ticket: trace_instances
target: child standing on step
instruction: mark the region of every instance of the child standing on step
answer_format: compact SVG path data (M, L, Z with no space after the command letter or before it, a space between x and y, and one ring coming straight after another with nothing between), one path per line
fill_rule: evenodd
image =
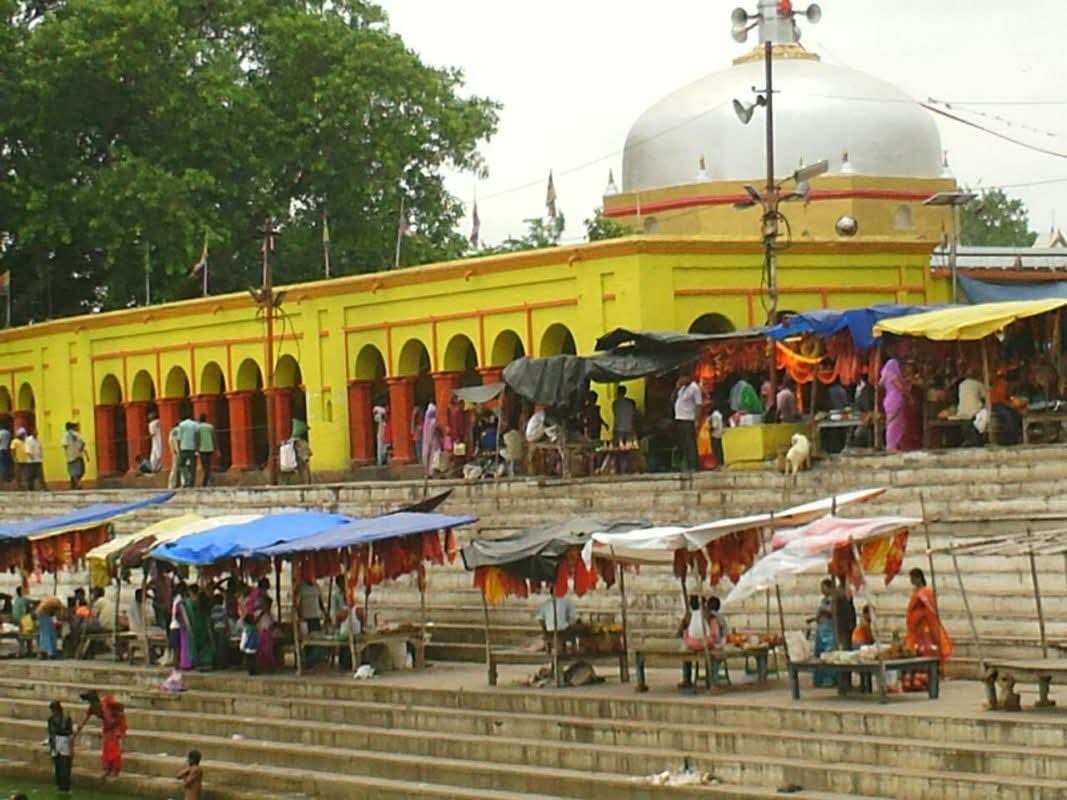
M201 753L194 749L187 756L187 766L178 773L177 779L181 781L184 788L184 800L200 800L202 788L203 772L200 766L201 758Z
M252 614L246 614L243 618L241 627L240 648L244 663L250 676L256 675L256 661L259 642L259 636L255 620Z

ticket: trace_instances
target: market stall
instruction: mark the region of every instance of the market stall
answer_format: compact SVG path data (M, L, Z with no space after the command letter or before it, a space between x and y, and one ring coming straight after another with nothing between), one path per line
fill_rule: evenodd
M901 391L922 394L920 418L910 420L906 414L890 415L886 447L900 450L921 438L927 446L940 443L979 444L983 442L1005 444L1029 442L1040 429L1043 440L1058 440L1067 415L1061 369L1063 353L1062 316L1067 300L1036 300L949 307L916 315L880 321L874 326L875 335L882 337L882 360L891 377L884 381L886 400L896 408ZM969 386L966 396L958 396L965 382Z
M987 705L990 710L1019 710L1018 696L1014 691L1014 683L1021 680L1037 683L1039 695L1034 708L1046 708L1056 706L1049 696L1052 683L1067 684L1067 662L1061 658L1050 658L1043 599L1038 574L1038 559L1062 556L1067 574L1067 529L1018 532L975 540L953 541L948 546L930 550L930 554L948 554L951 558L987 689ZM995 558L1021 558L1027 561L1031 579L1042 654L1042 659L986 658L959 563L959 556Z
M291 567L291 580L294 596L304 581L345 575L346 607L351 610L355 607L355 593L361 585L364 590L364 630L357 635L351 622L348 626L347 644L350 650L353 666L360 664L360 655L368 647L395 639L415 644L415 667L423 667L427 622L425 604L428 564L442 565L453 560L456 552L453 529L475 523L477 517L411 512L399 512L378 517L357 520L323 531L318 534L254 551L253 556L271 559L277 564L287 560ZM420 598L420 623L414 631L402 625L388 629L372 630L369 606L372 587L411 574L417 575ZM293 618L293 636L297 673L302 673L302 651L304 647L338 647L339 640L302 633L295 612Z
M849 505L869 501L882 495L885 489L878 488L854 491L772 512L719 520L690 527L663 527L640 529L620 533L594 532L583 549L583 559L588 567L596 559L610 561L618 566L671 565L681 585L684 612L690 591L687 582L692 575L697 582L697 592L704 581L714 588L726 576L735 586L765 548L764 531L787 526L804 524ZM768 652L780 642L767 631L763 636L734 634L725 648L704 650L709 688L714 664L735 655L756 659L758 675L766 679ZM643 677L645 663L651 659L676 661L692 659L693 655L675 648L646 647L636 650L639 678ZM620 580L622 611L625 631L626 613L625 582Z
M772 540L772 551L759 560L734 587L724 602L727 607L766 589L777 588L786 577L821 570L858 588L867 584L868 576L881 575L887 586L899 572L906 552L909 529L921 523L921 519L895 516L848 519L830 515L799 527L779 530ZM926 672L930 697L937 697L939 661L937 657L917 657L904 651L901 645L877 644L873 603L867 595L872 609L872 633L876 643L856 650L842 651L832 650L819 659L811 659L807 653L787 652L793 697L799 699L799 673L824 671L870 675L877 680L881 702L887 701L887 671ZM846 683L840 682L839 691L846 692ZM782 635L788 640L782 619Z
M593 517L576 517L565 521L527 529L498 539L476 539L461 549L465 569L474 573L474 585L481 591L485 627L486 655L490 685L496 685L498 663L536 663L543 660L546 653L498 648L492 646L489 608L513 596L527 597L545 587L553 598L562 598L572 591L579 597L596 587L601 580L609 587L624 579L610 561L596 557L588 566L580 554L595 532L618 532L647 527L644 521L611 521ZM550 656L553 678L557 686L562 686L561 662L565 661L611 659L619 661L621 679L628 679L624 626L616 630L590 628L580 639L584 648L571 653L561 653L558 620L554 616ZM557 604L552 603L554 615Z

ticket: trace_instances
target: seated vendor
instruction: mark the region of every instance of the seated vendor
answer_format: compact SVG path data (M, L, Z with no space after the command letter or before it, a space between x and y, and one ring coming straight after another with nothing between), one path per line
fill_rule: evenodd
M558 634L561 644L561 650L566 652L569 641L574 637L568 633L578 620L577 608L573 600L569 595L562 597L557 597L550 595L541 606L536 614L536 618L540 623L544 638L546 650L551 653L554 632Z
M792 423L799 420L799 415L797 411L797 402L795 390L795 385L791 378L787 378L777 393L775 408L777 421L781 423Z
M677 635L682 641L685 648L693 652L702 652L715 647L717 643L714 624L710 620L700 596L694 594L688 596L688 606L677 628ZM682 681L678 686L682 689L688 689L693 687L692 663L686 662L682 666Z
M852 644L854 649L874 644L875 640L873 630L872 611L870 605L864 605L862 609L860 620L852 635Z
M705 610L705 615L709 620L711 628L711 632L715 646L720 647L725 644L729 633L729 627L725 616L720 611L721 603L718 597L714 596L710 596L704 600Z

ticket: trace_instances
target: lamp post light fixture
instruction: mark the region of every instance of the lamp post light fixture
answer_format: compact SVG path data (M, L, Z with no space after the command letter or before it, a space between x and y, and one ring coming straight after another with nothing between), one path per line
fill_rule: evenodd
M775 249L779 234L780 202L788 200L807 199L809 180L828 171L828 162L821 161L798 170L791 176L797 189L784 195L775 175L774 131L773 46L777 44L794 44L799 40L800 34L796 24L796 16L802 15L813 24L821 20L821 8L813 3L802 12L794 11L791 0L759 0L756 14L751 14L743 8L736 8L731 15L733 39L745 43L750 32L756 29L764 50L765 86L763 91L756 90L755 103L745 103L737 99L733 100L733 108L741 123L748 124L752 119L757 108L766 108L766 184L762 194L749 186L745 187L751 199L742 201L734 205L743 208L759 204L763 210L761 226L764 249L764 268L769 300L767 323L777 323L778 291Z
M923 201L923 205L937 207L949 207L951 215L951 234L949 244L949 257L953 303L959 303L958 288L958 273L957 266L958 246L960 235L960 224L959 215L961 209L976 199L977 195L973 193L961 191L952 191L948 192L938 192Z

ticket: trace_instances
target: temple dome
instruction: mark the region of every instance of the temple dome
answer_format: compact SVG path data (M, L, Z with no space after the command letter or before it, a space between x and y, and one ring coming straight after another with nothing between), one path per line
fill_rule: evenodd
M890 84L850 68L823 63L818 57L795 44L775 47L774 92L776 171L782 177L800 165L828 159L831 174L841 174L842 156L847 150L850 168L845 173L859 176L938 178L944 171L939 133L932 116L909 96ZM731 106L735 98L747 103L756 100L751 88L764 86L764 65L758 51L736 60L731 68L704 77L671 94L647 110L631 128L625 146L623 162L623 191L632 192L697 182L698 165L703 155L711 181L736 180L761 181L765 176L764 110L758 108L749 125L742 125Z

